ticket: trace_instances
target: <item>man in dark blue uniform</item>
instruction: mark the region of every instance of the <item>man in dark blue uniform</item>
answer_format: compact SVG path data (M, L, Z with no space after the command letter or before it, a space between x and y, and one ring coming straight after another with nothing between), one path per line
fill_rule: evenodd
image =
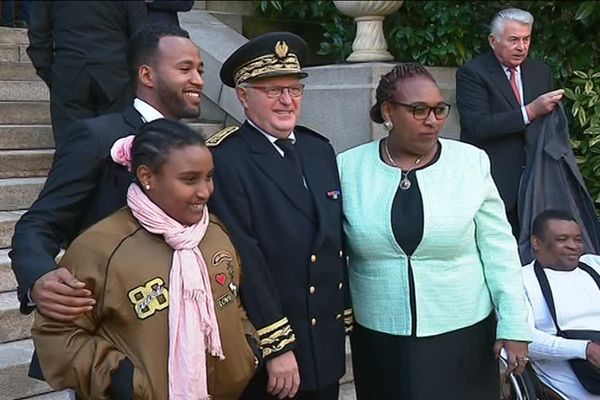
M258 330L266 367L252 381L243 398L255 400L294 397L298 399L338 399L339 382L345 370L345 330L350 329L352 316L349 307L345 258L342 248L342 209L340 187L334 151L326 138L310 129L296 125L300 112L304 85L300 82L307 74L300 69L307 53L307 44L299 37L290 33L275 32L257 37L234 52L223 64L220 75L226 85L234 87L248 119L240 128L227 128L207 140L215 159L215 192L209 208L224 221L242 258L243 266L242 298L250 319Z

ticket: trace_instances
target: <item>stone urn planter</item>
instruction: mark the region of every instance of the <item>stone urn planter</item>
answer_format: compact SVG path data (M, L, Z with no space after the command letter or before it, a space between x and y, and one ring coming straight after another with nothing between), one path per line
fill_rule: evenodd
M386 16L398 10L404 1L333 1L336 8L343 14L354 18L357 24L357 30L355 39L352 45L353 51L346 60L349 62L372 62L393 60L393 56L387 49L387 43L383 31L383 22Z

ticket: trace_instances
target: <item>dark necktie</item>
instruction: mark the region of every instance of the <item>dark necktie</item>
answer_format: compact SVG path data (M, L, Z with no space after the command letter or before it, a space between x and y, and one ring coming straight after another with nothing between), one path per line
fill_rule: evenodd
M512 67L510 69L509 67L510 75L510 83L513 91L519 104L522 105L521 98L517 82L517 72L516 68Z
M291 139L277 139L275 142L276 145L283 150L284 154L284 160L290 163L294 170L298 172L303 179L303 172L300 160L295 148L294 144L293 144Z

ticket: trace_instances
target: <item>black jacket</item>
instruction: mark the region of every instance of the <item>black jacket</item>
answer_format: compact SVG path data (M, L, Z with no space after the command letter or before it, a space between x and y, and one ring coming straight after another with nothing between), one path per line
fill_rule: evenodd
M533 122L529 128L533 137L537 138L534 144L529 147L527 154L528 158L527 167L524 172L519 192L519 215L521 223L521 229L519 239L519 249L523 264L529 264L534 258L530 243L531 230L534 218L541 212L550 208L560 209L570 212L578 221L582 229L585 253L599 254L600 250L600 223L597 218L593 201L586 187L578 167L569 142L569 133L567 119L562 104L554 112Z
M345 339L344 312L349 306L347 294L347 272L342 246L342 205L337 167L333 148L324 137L303 127L295 127L296 148L304 170L308 192L293 167L281 156L266 137L246 122L241 128L212 149L215 160L215 191L208 208L223 220L242 259L244 273L241 291L242 299L250 320L257 327L266 360L292 349L300 366L301 390L315 390L325 388L341 379L345 369Z
M79 75L91 75L100 86L107 98L114 99L121 95L123 88L129 81L127 56L130 38L145 24L147 11L143 1L35 1L32 5L32 13L28 34L30 43L27 52L39 76L55 91L59 91L60 97L66 101L72 96L71 92L79 89L78 80L84 79Z
M522 112L503 69L492 51L471 60L458 69L456 76L456 98L458 110L460 114L461 140L473 144L486 151L490 158L491 172L507 210L516 209L519 181L525 165L525 152L527 128L523 120ZM553 89L554 85L550 67L543 63L528 57L521 65L524 104L528 104L540 95Z
M85 228L110 214L125 204L127 186L131 181L130 175L125 168L114 163L108 158L110 147L119 138L133 133L142 123L141 115L131 106L122 113L115 113L75 122L67 131L66 145L55 152L53 164L43 189L32 206L17 222L12 240L12 249L9 254L18 284L18 292L22 312L30 312L34 309L27 306L27 291L39 277L56 268L55 258L63 244L70 242Z

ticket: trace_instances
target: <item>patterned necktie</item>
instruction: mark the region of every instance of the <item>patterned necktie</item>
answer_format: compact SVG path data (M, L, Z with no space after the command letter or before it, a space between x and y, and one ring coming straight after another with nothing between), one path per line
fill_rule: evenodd
M510 83L513 91L519 104L522 105L522 103L518 85L517 80L517 72L516 68L512 67L509 68L510 74Z

